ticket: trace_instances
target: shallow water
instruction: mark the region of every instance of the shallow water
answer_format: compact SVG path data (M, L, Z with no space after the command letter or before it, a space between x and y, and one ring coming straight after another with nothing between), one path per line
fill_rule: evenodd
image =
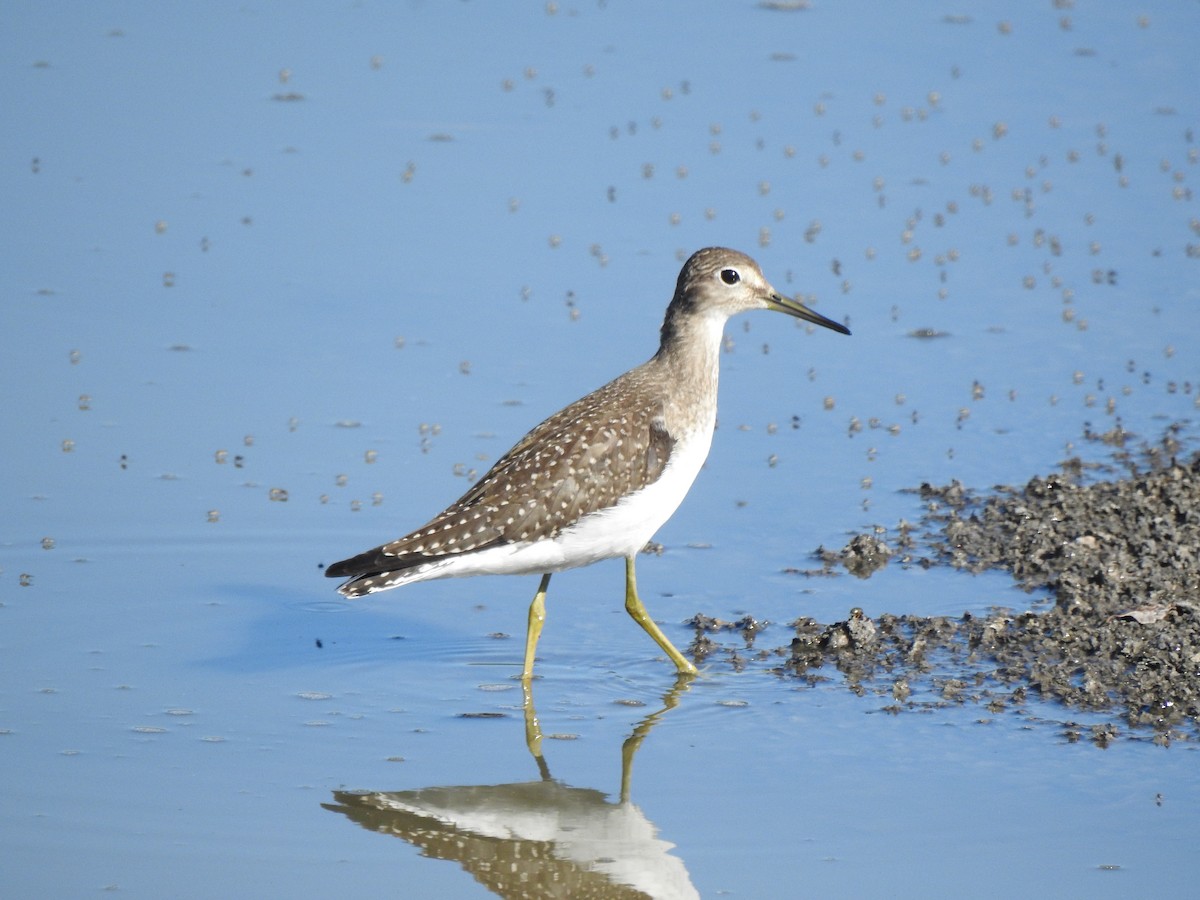
M1061 722L1089 720L1045 703L998 715L967 706L889 715L890 696L857 695L839 678L803 686L755 665L738 675L718 666L676 696L668 666L624 614L618 561L554 577L534 690L550 787L528 748L517 673L532 578L431 583L353 603L341 601L318 567L421 524L544 415L648 356L682 257L708 243L748 250L779 288L803 293L855 332L850 339L758 314L731 321L714 451L687 501L658 536L665 553L638 562L643 599L679 645L692 614L770 619L769 646L786 645L787 623L804 614L827 622L849 611L939 614L1039 603L1003 577L892 567L867 580L799 576L817 546L921 512L909 489L923 482L1020 483L1075 451L1099 457L1079 436L1121 425L1147 438L1198 409L1197 168L1197 9L951 7L822 5L802 11L662 4L533 5L518 13L478 5L159 8L9 4L0 12L6 260L0 279L0 492L0 745L5 895L295 896L404 890L414 896L486 896L477 863L486 854L550 853L561 877L638 883L656 895L1121 896L1182 892L1200 805L1193 746L1121 737L1106 749L1065 740ZM400 839L354 825L346 791L439 810L436 826L473 849L465 871L386 817L369 820ZM620 806L623 743L642 735L627 771L630 806Z

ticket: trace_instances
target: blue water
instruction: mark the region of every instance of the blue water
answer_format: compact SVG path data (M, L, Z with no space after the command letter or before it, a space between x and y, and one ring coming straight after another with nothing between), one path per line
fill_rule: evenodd
M730 322L714 451L688 499L657 537L667 550L638 564L643 599L678 644L693 613L771 620L760 646L785 646L797 615L832 621L848 611L938 614L1037 603L1003 578L891 567L868 581L786 575L863 528L921 514L910 487L957 478L978 489L1046 473L1069 454L1103 455L1079 436L1117 424L1151 439L1171 420L1196 418L1200 394L1200 214L1196 201L1200 10L1189 4L1134 11L1121 4L818 4L808 10L611 2L493 7L487 4L5 4L0 11L0 176L6 254L0 278L0 744L5 896L314 896L332 893L486 896L473 874L321 808L340 790L392 793L535 782L515 681L532 578L436 582L350 604L339 600L318 567L421 525L542 417L650 355L681 259L710 243L749 251L772 281L853 328L851 339L758 313ZM1065 741L1060 722L1093 720L1033 701L1023 714L966 707L890 716L891 696L857 696L836 676L814 688L717 664L651 726L633 760L627 824L642 829L647 871L679 873L700 896L1127 896L1184 892L1200 802L1193 748L1119 739L1106 750ZM554 577L534 690L548 769L596 814L570 834L583 857L589 827L610 828L622 778L621 744L671 687L669 668L623 613L619 562ZM562 809L548 807L529 821L542 830Z

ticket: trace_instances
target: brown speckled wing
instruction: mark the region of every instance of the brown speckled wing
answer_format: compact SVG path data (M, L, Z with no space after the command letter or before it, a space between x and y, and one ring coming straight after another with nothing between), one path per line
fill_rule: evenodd
M460 499L421 528L393 542L328 567L325 574L336 578L399 570L443 557L503 544L551 538L586 515L615 505L622 496L644 488L662 475L675 443L665 424L661 406L636 402L642 397L635 370L555 414L531 431L466 492Z

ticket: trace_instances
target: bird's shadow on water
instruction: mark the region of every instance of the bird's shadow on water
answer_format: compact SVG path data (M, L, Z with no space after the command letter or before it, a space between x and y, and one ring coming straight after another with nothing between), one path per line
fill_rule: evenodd
M202 658L201 665L235 673L251 673L369 661L385 661L401 652L410 658L417 652L428 658L461 651L464 641L477 642L477 635L464 636L460 621L451 617L455 626L444 628L422 616L407 617L395 608L361 601L346 601L338 596L314 591L302 593L255 585L227 584L214 588L214 605L234 610L237 623L229 649Z
M455 861L485 887L502 896L698 897L683 860L670 852L674 845L658 837L658 829L631 800L633 762L639 748L661 718L677 706L692 684L693 676L680 674L657 710L642 718L620 745L621 783L616 800L600 789L570 786L554 779L542 751L542 735L530 684L523 683L525 741L540 776L535 780L507 784L438 786L406 791L333 791L333 803L322 803L322 808L342 814L371 832L393 835L418 848L425 857Z

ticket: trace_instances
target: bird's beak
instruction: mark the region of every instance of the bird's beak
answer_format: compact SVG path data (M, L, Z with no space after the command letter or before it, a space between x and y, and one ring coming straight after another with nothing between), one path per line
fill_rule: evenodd
M847 335L852 333L843 325L817 313L799 301L772 292L767 295L768 307L787 314Z

